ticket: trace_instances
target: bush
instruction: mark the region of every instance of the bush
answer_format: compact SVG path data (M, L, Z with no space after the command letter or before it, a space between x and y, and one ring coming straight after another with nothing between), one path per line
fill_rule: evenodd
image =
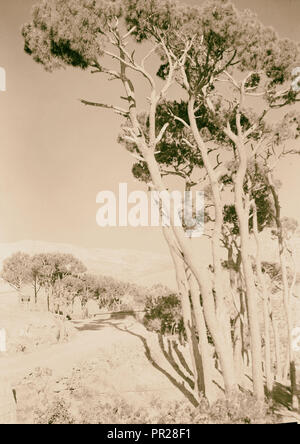
M70 412L70 405L65 402L62 398L57 398L50 403L46 403L42 409L36 410L35 415L35 424L74 424L75 420Z
M271 424L276 422L276 418L272 411L270 404L259 402L249 393L236 392L232 394L228 400L219 400L210 407L207 412L207 419L210 423L221 424ZM197 414L195 418L197 421Z
M181 308L181 303L177 295L173 293L155 296L150 295L146 298L144 324L148 330L164 334L179 335L180 340L185 339L185 332Z
M199 407L195 408L187 401L173 402L166 404L154 399L149 405L141 407L132 405L120 398L116 397L107 402L101 402L94 405L90 402L85 402L82 400L81 406L74 417L68 404L63 400L58 398L46 406L43 411L36 412L36 423L43 424L163 424L270 424L275 423L277 418L273 414L269 406L257 402L251 394L238 393L233 395L229 400L219 400L210 407L204 397L200 402Z

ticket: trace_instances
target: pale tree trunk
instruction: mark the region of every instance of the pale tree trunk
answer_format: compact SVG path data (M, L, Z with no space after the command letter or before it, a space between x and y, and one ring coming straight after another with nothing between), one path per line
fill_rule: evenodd
M269 300L269 316L271 328L273 333L274 347L274 359L275 375L275 379L278 383L282 381L282 377L281 354L281 347L280 340L278 323L277 319L276 319L273 311L272 300ZM272 291L272 287L271 278L267 276L266 275L266 279L268 279L267 287L269 292L271 293Z
M53 287L48 285L46 288L47 300L47 308L48 312L50 312L52 308L53 302Z
M252 371L254 394L259 399L264 399L264 393L262 369L262 360L261 339L259 325L256 293L252 267L249 252L249 240L248 217L248 211L245 215L239 207L241 203L239 196L237 196L236 207L239 220L241 240L241 252L247 300L248 316L250 334L252 366ZM237 195L241 194L237 192Z
M188 112L191 129L198 148L201 154L205 169L206 169L212 192L215 213L212 240L213 272L213 287L215 291L216 309L216 315L217 321L222 329L226 343L227 352L233 355L233 350L231 338L231 333L230 318L228 308L228 303L229 295L227 294L223 284L222 278L224 275L224 271L222 267L222 254L221 243L223 219L223 207L220 189L218 181L218 177L211 163L206 145L201 137L198 129L194 110L195 102L195 98L191 96L188 102ZM232 369L234 375L234 366Z
M47 295L47 311L50 312L50 290L48 287L46 291Z
M162 180L154 155L155 148L157 143L156 134L156 108L158 101L154 85L152 83L150 105L149 128L149 143L147 143L143 135L137 116L135 93L133 84L126 75L126 64L120 61L121 73L121 77L128 100L129 106L129 116L132 126L132 136L136 144L143 156L148 166L154 187L158 192L165 191L165 187ZM192 319L190 309L189 297L187 292L186 283L186 276L182 267L182 258L177 257L178 251L175 238L171 228L165 227L164 234L168 244L175 268L179 294L181 296L183 315L191 356L195 381L195 391L196 393L200 384L192 341ZM123 50L120 48L120 56L124 61L126 57Z
M202 297L205 320L212 337L221 366L224 379L225 390L228 395L237 388L234 371L233 352L228 347L228 343L221 326L218 322L215 311L215 303L211 287L208 282L208 277L207 273L198 262L197 258L190 247L188 240L185 236L182 228L173 226L173 231L175 235L184 259L197 280ZM166 191L160 173L159 168L152 152L148 151L143 153L145 159L149 170L154 187L158 192Z
M243 334L243 325L244 321L243 312L244 309L241 290L240 275L239 277L240 272L239 267L240 267L239 252L238 250L236 260L234 260L232 240L228 239L226 243L230 285L231 290L232 304L235 311L233 330L233 347L235 371L238 385L243 387L244 377L244 370L243 351L244 347Z
M247 197L244 192L244 183L247 167L247 157L246 148L242 140L242 133L238 114L237 120L238 136L234 138L239 156L239 165L237 173L234 180L235 207L238 219L239 225L241 244L241 252L242 264L246 289L248 316L250 334L251 346L252 374L253 382L253 391L256 398L260 400L264 400L264 390L262 368L262 355L261 340L257 304L257 299L253 271L250 257L249 240L249 203Z
M271 355L270 332L270 320L269 316L270 310L268 297L265 279L262 272L261 250L260 243L258 227L257 216L257 210L255 201L252 206L253 210L253 231L256 242L256 270L259 286L262 294L263 302L263 308L264 330L265 352L265 373L267 389L268 393L271 393L273 386L273 379L272 370Z
M197 266L197 260L193 255L187 244L187 240L184 236L183 229L179 229L172 227L177 239L184 260L196 277L203 300L203 306L205 319L213 340L222 367L225 389L228 396L236 387L232 349L230 351L226 337L219 326L215 311L215 304L212 289L207 283L207 274L201 266ZM129 105L129 116L132 126L131 137L129 138L135 142L148 167L154 188L159 192L166 190L162 180L159 168L156 161L154 153L156 148L157 142L155 123L156 113L156 107L161 95L156 96L155 87L151 81L150 111L149 116L149 142L146 141L139 123L137 116L135 93L132 82L126 76L126 67L125 63L121 62L121 73L122 79ZM174 67L170 58L171 64L168 79L164 89L166 91L172 82L172 70L174 73ZM124 53L121 49L120 54L121 58L125 58Z
M278 323L274 316L273 312L271 311L270 314L271 326L272 326L274 341L275 362L276 374L276 381L281 383L282 379L282 370L281 366L280 347L280 339L279 334ZM272 310L271 306L270 310Z
M288 280L286 259L282 225L281 220L281 211L278 194L275 187L271 173L268 173L268 180L274 201L275 209L275 218L277 229L277 234L279 253L281 271L282 275L283 293L283 300L287 323L288 356L288 364L290 376L292 400L292 406L295 410L299 408L299 403L297 395L296 368L292 339L292 318L291 311L290 292Z
M214 370L210 348L208 341L207 332L203 311L200 301L199 287L194 275L190 272L188 276L188 279L195 318L199 339L199 346L202 359L204 377L205 387L205 395L209 402L211 403L213 399L214 388L213 387L213 370Z
M194 390L196 399L199 400L201 391L203 395L205 395L205 391L203 369L202 363L200 363L200 368L198 367L194 349L195 344L194 331L192 319L191 305L190 305L188 284L186 276L184 262L180 256L180 252L176 244L176 241L174 235L169 227L163 227L163 234L168 244L175 269L178 289L181 302L184 324L193 368L192 370L194 378L195 387Z
M234 356L235 370L238 384L243 387L244 379L244 372L243 349L243 323L242 304L241 295L238 288L233 288L233 297L235 300L234 302L237 313L235 320L234 327L234 335L233 339L234 345ZM235 299L235 294L237 296Z
M197 281L201 294L203 302L203 310L206 323L212 338L221 367L223 375L226 394L229 396L231 392L237 389L234 366L232 347L228 348L228 342L223 330L222 325L219 324L216 316L214 296L210 285L207 271L203 270L201 266L197 266L197 259L189 247L184 244L181 233L175 228L176 235L181 241L180 245L183 251L184 257L187 264L193 273Z
M38 301L37 300L38 294L37 285L37 281L35 277L34 284L34 292L35 304L36 306Z
M248 334L247 333L248 325L247 310L246 306L245 293L243 289L243 274L241 268L242 261L240 248L236 245L237 252L235 261L233 261L233 255L228 254L228 259L233 265L233 269L231 275L231 282L233 301L238 317L234 334L234 338L236 338L237 342L235 353L235 360L239 375L242 386L245 380L245 367L249 365L249 351L247 345ZM241 359L238 354L240 349L241 353Z
M286 260L284 256L284 251L281 250L282 245L280 245L280 262L282 275L283 287L283 294L284 306L287 322L287 339L288 343L287 354L287 364L286 368L289 368L291 388L292 398L292 406L295 410L299 408L299 403L297 395L296 370L295 360L293 348L292 343L292 324L291 309L289 299L289 290L287 274L287 269ZM287 371L285 371L284 379L288 378L287 377Z

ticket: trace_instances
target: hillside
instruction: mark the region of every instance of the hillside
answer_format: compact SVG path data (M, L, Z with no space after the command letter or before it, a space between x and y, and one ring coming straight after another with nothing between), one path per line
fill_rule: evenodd
M2 268L3 260L19 250L29 254L45 252L53 252L68 253L72 254L82 261L90 273L100 274L114 277L128 282L132 282L141 285L150 286L159 283L166 285L172 289L176 289L175 275L171 258L169 255L149 251L122 249L85 248L70 244L60 243L54 243L42 241L25 240L12 243L0 243L0 267ZM278 261L278 254L276 241L272 239L270 233L266 232L262 234L263 250L262 248L263 260L270 261ZM209 241L208 237L203 237L195 240L195 252L198 256L200 261L206 264L211 263ZM300 237L297 237L294 242L296 266L300 273ZM252 243L252 254L255 255L256 248L254 240ZM297 295L300 292L299 288L296 288ZM226 257L226 252L224 249L224 260Z

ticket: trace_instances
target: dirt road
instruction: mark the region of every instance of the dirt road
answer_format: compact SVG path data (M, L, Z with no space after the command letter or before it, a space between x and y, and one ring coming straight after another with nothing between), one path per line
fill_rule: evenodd
M64 377L72 372L75 368L96 357L100 360L102 364L98 374L97 389L105 393L139 393L143 396L157 393L161 397L167 400L184 398L182 392L175 384L182 385L182 380L165 358L159 346L156 335L147 332L141 324L137 323L135 319L130 317L122 320L106 320L96 319L91 321L74 323L79 332L70 342L50 346L32 353L5 357L0 357L0 377L9 380L14 387L25 377L34 371L38 367L50 369L57 379ZM148 353L144 354L147 348Z

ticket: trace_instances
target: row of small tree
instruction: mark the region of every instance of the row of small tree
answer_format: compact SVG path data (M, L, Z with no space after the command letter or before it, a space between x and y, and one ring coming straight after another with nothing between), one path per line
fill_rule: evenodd
M39 293L43 287L47 296L47 307L50 312L54 305L54 299L56 299L59 292L59 288L63 286L68 288L68 284L72 279L74 283L80 281L86 268L80 261L71 254L53 253L42 253L31 255L21 252L17 252L4 260L1 277L20 292L27 286L31 287L34 298L34 303L37 304Z
M37 305L40 301L42 291L46 295L48 311L72 315L72 305L75 298L79 298L83 307L91 298L96 301L100 309L115 311L119 309L141 307L147 291L136 285L120 281L112 277L90 274L83 263L71 254L57 253L42 253L31 255L21 252L17 252L4 260L1 277L27 298L31 294L25 294L29 287L34 300L32 301Z
M206 233L210 238L212 262L209 268L196 255L192 240L186 237L184 229L171 224L162 228L174 262L186 333L193 364L196 398L202 393L210 400L214 373L208 334L212 341L222 372L226 396L237 390L247 369L246 353L250 358L254 395L261 401L264 397L264 383L271 390L274 379L270 342L272 316L272 303L265 279L260 232L272 226L278 245L286 319L291 383L295 406L295 365L291 343L291 296L293 284L287 278L287 260L289 253L281 217L277 185L273 175L283 156L297 153L295 142L300 133L300 119L294 105L298 100L298 90L291 72L300 60L299 44L279 37L274 30L263 26L249 10L239 12L229 0L210 0L198 7L171 0L41 0L33 10L32 21L23 27L25 51L49 71L70 65L106 76L123 87L119 104L106 104L82 100L83 104L112 110L125 119L119 141L136 160L132 174L160 193L170 188L169 176L183 180L183 187L201 186L206 192ZM227 268L230 273L230 289L224 285L224 246L227 251ZM194 350L195 336L202 359L200 365L195 358ZM263 331L259 321L259 303L262 299L264 320ZM251 256L251 238L255 238L257 250L255 260ZM262 349L262 336L265 344L264 356ZM173 101L174 93L179 99Z

